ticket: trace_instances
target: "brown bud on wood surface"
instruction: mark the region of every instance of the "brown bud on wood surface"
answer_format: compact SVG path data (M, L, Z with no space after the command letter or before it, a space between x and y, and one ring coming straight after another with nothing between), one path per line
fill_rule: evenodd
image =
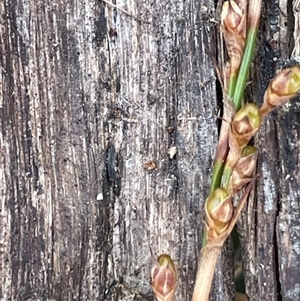
M264 102L260 110L263 118L266 115L274 108L282 105L286 103L290 99L294 97L299 93L300 89L300 66L295 66L290 68L285 69L276 74L276 75L271 81L265 93L264 98Z
M175 290L177 278L177 272L173 261L170 256L166 254L161 254L155 261L155 265L151 271L151 283L154 294L157 301L172 301L174 297Z

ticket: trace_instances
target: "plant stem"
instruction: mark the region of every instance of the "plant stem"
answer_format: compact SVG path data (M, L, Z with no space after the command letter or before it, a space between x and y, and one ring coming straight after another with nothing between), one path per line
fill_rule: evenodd
M211 182L210 191L210 195L216 188L220 187L222 177L224 166L224 161L223 161L219 159L219 160L215 162L213 169L212 177ZM225 156L224 156L225 158L227 157Z
M232 99L237 112L241 107L245 88L247 79L249 74L250 67L253 57L256 41L259 21L260 17L261 7L261 0L250 0L248 11L249 11L249 29L247 35L245 48L242 60L237 79L235 84L234 91ZM232 172L232 168L226 166L222 168L223 175L222 180L222 186L226 188L228 187L230 179ZM231 83L233 75L231 76L229 86L230 87L234 84Z
M231 167L225 165L224 170L223 168L222 183L222 187L225 187L223 188L228 189L229 184L231 175L233 170L232 169Z
M227 93L230 99L232 98L236 111L240 110L245 88L245 87L249 72L250 65L252 61L255 45L257 35L257 31L260 14L261 0L254 0L249 2L249 23L250 27L247 36L245 48L240 68L237 77L236 73L232 73L230 76ZM224 149L224 141L219 142L217 149L217 153L213 169L212 178L210 189L211 194L216 188L220 187L224 166L228 152L228 150ZM228 134L226 134L225 131L228 133L228 127L223 127L224 121L222 123L220 134L220 138L225 139L226 135L228 139ZM219 151L220 146L223 148ZM227 146L228 149L228 143Z
M236 85L233 97L233 101L237 111L241 106L243 96L246 83L249 74L250 64L251 64L254 52L259 22L260 18L261 10L262 0L253 0L249 2L248 12L249 24L249 29L247 33L246 43L242 61L237 79Z
M256 180L257 176L254 176L250 183L247 186L242 197L226 230L216 238L210 240L205 247L203 247L200 253L195 284L194 289L192 301L208 301L211 285L213 279L216 263L222 247L224 243L232 231L248 198L248 196Z
M248 35L247 35L245 51L243 57L243 58L237 79L235 89L233 96L233 102L236 109L237 110L241 109L242 98L243 100L244 91L247 79L248 78L250 65L252 61L255 46L255 42L257 34L257 29L249 29Z
M252 61L260 16L262 0L250 0L248 8L248 22L249 28L247 34L246 43L241 64L239 70L238 74L232 73L229 79L227 95L224 94L224 112L213 170L210 190L210 194L222 184L227 188L229 184L232 168L224 167L229 151L229 142L230 124L234 113L228 104L227 97L232 98L236 112L241 108L246 83L249 73L250 65ZM245 203L251 188L254 184L255 176L249 185L248 185L244 195L235 213L225 234L211 241L207 241L207 231L205 228L202 243L202 249L199 261L197 274L192 301L205 301L209 299L209 294L211 285L218 256L225 241L230 234ZM242 1L243 4L246 8L246 1Z
M237 74L235 73L233 74L231 74L230 77L228 86L228 90L227 93L230 98L232 98L233 97L236 85L237 78Z
M195 286L193 294L192 301L200 301L209 300L209 296L215 268L222 246L212 246L208 245L202 249L200 255L200 260L199 260L197 273Z

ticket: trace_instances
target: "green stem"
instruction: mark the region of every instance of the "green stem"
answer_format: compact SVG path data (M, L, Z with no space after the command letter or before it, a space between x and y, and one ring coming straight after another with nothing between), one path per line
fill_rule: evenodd
M245 88L247 79L249 74L249 71L253 56L254 52L257 33L257 28L248 29L249 31L247 36L245 49L242 60L237 79L236 78L236 83L233 95L233 102L237 112L241 107ZM219 173L222 172L223 176L221 174L222 180L222 186L228 189L229 182L232 172L232 168L224 167L225 161L222 166L217 170L218 174L212 176L213 180L215 177L219 180ZM233 76L231 76L229 86L233 85ZM228 93L230 97L230 95L228 88Z
M210 195L216 188L220 187L222 177L224 166L224 162L217 160L214 165L213 170L210 189Z
M233 102L236 109L238 111L241 107L243 97L246 83L249 73L250 65L252 61L253 56L255 47L255 43L257 34L257 28L251 28L253 29L249 29L249 31L247 35L246 44L244 52L242 61L237 79L235 88L233 96Z
M231 74L230 77L228 86L228 90L227 93L230 98L232 98L234 94L237 78L237 74L235 73L233 74Z
M230 77L228 89L228 96L233 98L233 102L237 112L241 107L243 97L246 83L248 77L250 65L251 64L254 52L257 33L257 28L248 29L249 31L247 36L245 49L242 60L238 75L232 74ZM220 158L216 158L216 160L213 168L212 179L210 189L210 193L214 191L216 188L220 187L225 161L220 161ZM231 172L229 170L226 178L230 177Z
M225 166L223 170L222 181L222 187L225 187L223 188L228 189L229 184L231 175L232 173L232 168L226 165Z
M254 1L250 1L249 11L256 14L252 16L249 30L247 34L246 43L242 60L238 75L234 74L230 75L228 87L228 96L232 98L236 111L238 111L241 107L245 88L247 79L249 74L250 65L252 61L253 56L255 47L255 43L257 35L257 28L259 20L261 4L261 0ZM211 184L210 189L211 194L216 188L220 187L228 150L222 153L226 156L216 157L213 169ZM233 170L225 169L225 173L223 182L227 188L232 171ZM204 238L202 242L202 247L206 246L206 239ZM204 232L206 233L206 229Z

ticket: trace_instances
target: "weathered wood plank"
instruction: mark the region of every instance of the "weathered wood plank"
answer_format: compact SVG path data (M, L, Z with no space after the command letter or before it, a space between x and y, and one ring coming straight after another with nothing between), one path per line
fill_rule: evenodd
M209 13L213 13L213 7L211 3L204 5L200 2L185 2L178 1L174 3L163 2L157 3L140 2L136 7L135 2L126 2L125 10L152 24L140 23L117 11L116 21L107 27L114 27L118 34L116 41L116 55L111 61L120 60L120 103L132 114L138 123L129 123L126 133L116 132L113 139L124 164L122 179L124 186L115 201L114 212L116 223L114 228L113 275L118 279L121 293L114 297L113 289L111 297L117 300L131 300L134 296L139 301L151 297L148 274L151 267L149 247L152 246L154 252L158 254L166 252L172 256L178 266L180 276L176 300L188 300L191 296L195 273L197 254L201 243L202 219L202 206L208 190L209 180L206 176L210 171L214 150L211 146L216 142L216 123L215 80L212 65L206 53L215 51L210 46L212 42L210 36L215 25L209 21ZM157 169L148 171L143 168L143 162L154 161ZM177 153L171 160L168 155L168 149L173 146L177 148ZM121 2L117 4L123 7Z
M75 300L114 300L151 299L149 281L150 245L156 253L169 252L179 266L180 276L177 300L189 299L192 291L197 255L201 242L203 202L207 194L209 177L217 134L216 123L215 76L210 58L214 52L214 23L209 20L214 14L213 3L196 1L178 2L117 1L116 5L146 22L139 22L133 17L100 1L20 1L6 0L0 4L1 10L1 131L1 298L8 300ZM142 164L152 159L157 167L150 171L144 169ZM176 154L171 160L167 150L174 145L178 149Z
M246 277L245 281L249 300L298 300L300 295L299 287L299 241L298 237L299 219L299 173L297 165L299 156L298 137L300 129L298 121L299 105L295 99L282 108L273 112L265 120L256 140L260 150L260 154L257 171L261 176L257 183L256 194L250 201L247 210L247 217L244 215L244 227L243 240L245 245L244 264ZM260 73L253 78L260 84L255 94L258 104L262 102L263 91L275 73L285 62L291 58L295 44L293 36L297 29L293 20L299 18L299 14L296 10L292 11L292 2L278 1L269 2L265 1L261 26L261 44L256 65ZM296 41L296 49L300 43ZM295 51L293 55L297 55Z
M213 1L115 1L117 8L101 1L41 1L5 0L0 3L0 124L0 183L1 187L0 218L0 298L6 300L152 300L149 279L151 264L150 245L155 253L168 252L177 264L180 276L175 300L190 300L203 225L203 205L208 193L212 163L217 137L217 108L215 78L212 61L216 48L215 8ZM296 300L299 296L299 218L298 121L299 105L295 101L267 117L257 140L262 152L257 166L261 177L257 184L256 197L251 199L241 224L247 294L250 300ZM261 85L254 93L259 100L268 81L282 61L290 58L293 46L291 42L294 35L296 45L294 55L299 55L297 39L299 28L299 11L284 1L266 2L262 21L260 47L258 57L259 73L252 75ZM217 270L211 300L233 300L231 245L229 241ZM154 161L156 168L147 171L144 163ZM176 147L176 154L170 159L169 147Z

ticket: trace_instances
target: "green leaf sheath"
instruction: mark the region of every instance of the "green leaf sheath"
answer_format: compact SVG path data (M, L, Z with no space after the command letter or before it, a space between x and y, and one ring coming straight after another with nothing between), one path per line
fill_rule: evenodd
M220 161L216 161L214 165L213 170L210 189L210 195L216 188L220 187L222 177L224 166L224 162Z
M228 92L229 97L233 97L233 102L237 112L241 108L245 87L249 72L250 66L253 56L254 52L257 33L257 28L249 29L249 32L247 36L245 49L244 53L239 72L237 78L234 74L230 76ZM217 160L214 165L213 170L212 179L210 189L210 193L214 191L216 188L220 187L225 161L220 162L217 157ZM227 178L231 176L228 173L226 177Z
M228 90L227 95L228 93L229 98L232 98L234 94L237 78L237 74L235 73L236 74L231 74L230 77L228 86Z
M237 79L235 89L233 96L233 102L235 107L237 111L241 108L242 101L246 83L249 73L250 65L251 64L254 52L257 33L257 28L251 29L250 28L247 36L246 43L242 61Z
M229 184L231 175L233 170L232 169L231 167L225 165L224 170L223 168L222 183L222 187L225 187L223 188L228 189Z

